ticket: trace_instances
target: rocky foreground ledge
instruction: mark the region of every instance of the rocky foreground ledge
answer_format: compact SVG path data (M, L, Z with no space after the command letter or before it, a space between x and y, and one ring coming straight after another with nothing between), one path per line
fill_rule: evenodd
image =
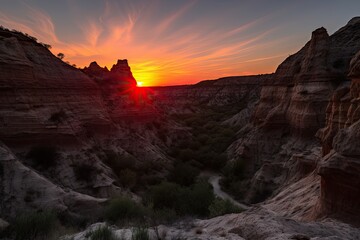
M284 218L279 216L274 212L261 207L255 207L240 214L231 214L222 216L207 220L196 220L180 222L170 226L166 226L162 225L157 227L158 234L165 240L178 239L191 239L214 240L218 239L229 240L264 239L271 240L287 240L291 239L298 240L327 240L360 239L360 231L356 228L347 224L331 219L325 219L321 221L305 223L296 221L290 218ZM60 239L64 240L70 239L77 240L86 240L91 233L106 226L106 223L97 223L92 225L84 231L73 235L64 236ZM136 231L134 228L120 229L110 225L109 228L118 239L131 240ZM147 230L151 240L158 240L157 235L153 227Z

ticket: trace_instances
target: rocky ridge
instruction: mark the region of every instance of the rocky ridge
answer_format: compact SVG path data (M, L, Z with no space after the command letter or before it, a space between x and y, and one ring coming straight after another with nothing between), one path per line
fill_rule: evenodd
M345 26L330 36L323 27L314 31L310 41L297 53L289 57L279 66L270 82L262 87L259 102L255 108L254 113L251 117L251 122L237 133L240 137L230 148L228 152L234 160L239 159L245 162L248 177L240 188L250 190L244 192L244 200L252 203L257 196L262 195L264 200L272 191L274 196L314 171L323 154L329 151L331 140L330 136L334 136L336 130L323 130L323 145L314 137L318 130L324 127L326 123L334 121L336 125L344 120L337 118L333 118L329 115L337 116L346 112L344 103L341 108L333 107L334 111L330 113L329 101L339 105L337 99L346 100L345 93L351 83L347 76L351 60L360 49L360 23L356 17ZM309 209L307 216L315 209Z
M21 33L0 28L0 135L1 147L0 178L2 183L0 205L0 215L6 218L14 216L16 211L44 209L51 207L63 211L75 211L71 204L89 206L86 202L101 202L105 198L118 194L130 194L119 185L117 176L105 161L109 152L115 156L130 157L136 161L134 168L140 168L149 162L156 162L156 169L150 174L161 174L168 164L169 160L160 146L164 146L164 142L152 131L139 126L138 122L144 122L143 117L156 113L152 111L142 113L140 107L128 108L132 101L123 90L127 85L131 89L136 84L126 60L119 60L111 70L112 78L105 84L101 85L79 70L58 59L45 47L33 38ZM46 168L34 162L28 156L32 149L49 150L56 154L56 163ZM110 108L108 99L115 95L120 95L120 101ZM81 169L87 169L91 181L81 178ZM104 89L109 89L110 95L104 94Z

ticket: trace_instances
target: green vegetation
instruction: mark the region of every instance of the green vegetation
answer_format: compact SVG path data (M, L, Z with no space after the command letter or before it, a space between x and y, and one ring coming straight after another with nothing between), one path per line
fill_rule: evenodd
M225 190L233 195L234 197L239 198L242 196L242 192L240 187L241 185L241 181L244 179L245 175L245 165L243 160L241 159L237 159L237 160L230 162L228 162L222 170L223 176L224 176L221 180L221 184L224 189Z
M174 146L169 154L181 162L196 162L198 167L214 170L218 170L225 166L227 159L225 152L228 147L235 139L237 129L230 126L223 125L222 122L240 110L240 108L233 106L230 108L226 106L216 107L202 106L202 110L197 113L186 115L179 115L175 116L178 120L191 129L192 138L177 143L175 147Z
M137 175L135 171L128 169L123 169L125 170L121 170L119 174L119 180L121 184L123 187L132 188L136 185L137 181Z
M228 200L224 200L220 198L216 198L213 202L209 207L210 215L210 217L214 217L226 214L235 213L239 213L243 210L242 209L236 206L231 202Z
M47 239L51 233L55 228L56 219L56 215L51 212L41 212L39 213L32 213L24 214L16 218L13 224L13 231L16 240L28 240L43 239Z
M39 167L41 167L47 169L56 164L56 160L58 159L59 155L56 148L53 146L35 146L31 148L26 157L32 160L35 165Z
M112 231L108 226L103 226L98 228L94 231L88 232L85 237L88 239L93 240L116 240L118 239Z
M150 239L148 231L148 229L144 227L135 227L132 232L132 240L148 240Z
M144 206L135 202L129 198L123 197L122 197L111 200L108 206L106 207L105 212L105 219L112 223L118 223L116 222L125 223L129 223L133 221L143 221L143 218L147 215L146 210Z
M113 151L108 151L107 153L106 151L105 163L113 170L115 174L119 176L121 175L121 171L127 169L134 169L136 160L133 156L124 154L120 154Z
M181 216L186 215L192 215L204 217L208 215L209 211L209 207L212 202L215 198L210 185L205 182L199 182L189 187L185 187L174 183L167 182L163 182L160 184L155 186L151 186L145 198L145 202L152 205L155 210L164 209L170 209L175 211L177 215Z
M168 178L169 181L179 184L183 186L189 186L195 183L196 178L199 174L200 171L196 168L192 166L188 163L184 163L179 161L175 163L175 167L170 172Z
M65 112L64 110L60 110L60 111L52 113L49 119L49 121L53 122L58 124L64 121L66 118L67 117Z
M4 168L3 163L0 162L0 177L2 177L4 173Z
M80 181L83 181L88 182L92 180L94 176L98 173L98 169L95 167L91 165L86 163L81 163L83 164L74 165L73 170L75 174L76 179Z

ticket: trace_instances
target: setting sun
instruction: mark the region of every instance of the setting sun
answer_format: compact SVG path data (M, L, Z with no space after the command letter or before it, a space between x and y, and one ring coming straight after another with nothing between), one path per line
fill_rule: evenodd
M137 83L138 88L139 87L143 86L143 83L139 81Z

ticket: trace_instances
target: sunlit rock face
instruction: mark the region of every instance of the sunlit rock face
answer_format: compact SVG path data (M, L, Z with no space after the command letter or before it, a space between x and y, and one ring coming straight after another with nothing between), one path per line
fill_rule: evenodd
M324 28L320 28L314 31L310 41L297 53L288 57L277 69L271 81L266 82L261 90L259 102L255 107L250 124L238 132L239 139L228 149L229 156L234 160L240 159L246 163L247 178L239 188L248 189L244 193L244 200L250 202L259 194L269 192L278 193L284 186L300 179L315 169L318 161L324 153L328 153L332 148L332 138L336 135L337 129L349 126L348 111L352 112L352 116L356 115L354 101L350 99L350 80L347 76L351 60L360 49L360 23L359 18L355 18L342 28L330 36ZM272 168L272 180L268 180L266 169ZM351 89L357 87L352 83ZM320 144L318 137L324 142ZM302 159L306 159L305 163Z
M104 107L99 87L86 75L52 55L49 50L32 40L18 33L0 30L0 86L1 91L0 98L0 138L7 144L35 144L48 143L73 144L79 142L86 132L104 132L109 131L110 119Z

